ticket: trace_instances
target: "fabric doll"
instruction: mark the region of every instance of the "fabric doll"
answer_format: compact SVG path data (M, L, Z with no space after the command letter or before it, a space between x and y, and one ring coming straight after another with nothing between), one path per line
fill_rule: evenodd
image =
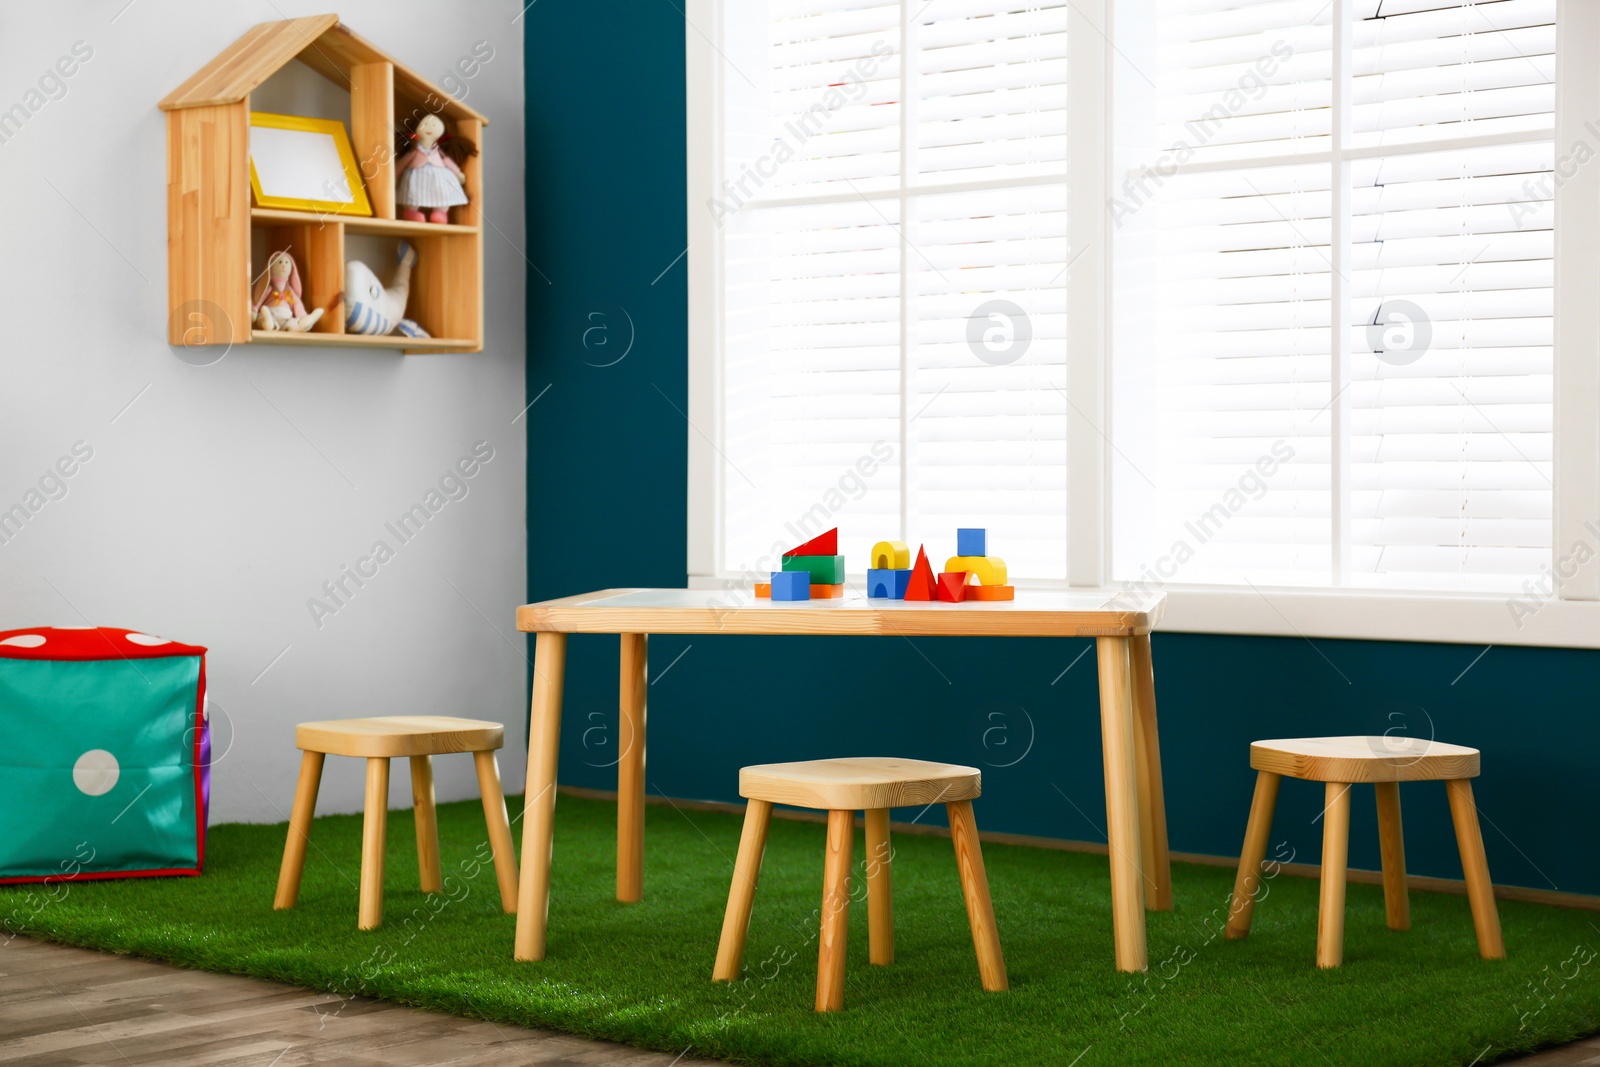
M446 134L444 123L437 115L428 114L417 122L415 132L401 137L397 149L397 201L402 208L401 218L412 221L424 221L424 208L427 221L434 223L448 223L448 208L469 203L463 187L465 176L461 165L478 152L471 140Z

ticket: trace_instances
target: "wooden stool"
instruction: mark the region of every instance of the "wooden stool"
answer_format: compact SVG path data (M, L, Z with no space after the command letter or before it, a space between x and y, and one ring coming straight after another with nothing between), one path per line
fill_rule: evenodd
M1481 957L1503 959L1505 952L1470 780L1479 774L1480 754L1476 749L1415 738L1392 736L1353 736L1256 741L1251 745L1251 766L1259 771L1225 935L1234 940L1248 935L1281 775L1326 783L1317 956L1318 967L1338 967L1342 962L1345 894L1351 784L1375 784L1387 922L1390 929L1405 930L1410 925L1398 783L1405 781L1445 781Z
M378 928L382 921L383 879L390 758L404 756L410 759L421 889L426 893L443 893L431 755L473 752L503 911L515 913L518 872L495 753L503 745L503 727L493 722L448 717L398 716L302 723L296 729L296 743L303 757L274 904L275 909L293 908L297 900L324 759L327 754L367 758L367 768L358 925L363 930Z
M971 767L893 758L842 758L744 767L740 773L740 794L749 800L712 979L732 981L738 979L773 803L828 810L816 1011L838 1011L843 1007L854 811L864 809L868 856L866 861L870 962L885 966L893 961L889 823L889 809L945 802L983 988L990 991L1007 990L1008 984L971 802L981 794L981 772Z

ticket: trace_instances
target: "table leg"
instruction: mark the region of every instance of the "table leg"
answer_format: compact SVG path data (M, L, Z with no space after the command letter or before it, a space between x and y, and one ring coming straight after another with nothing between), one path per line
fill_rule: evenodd
M541 960L545 956L556 779L565 661L566 633L544 632L537 634L532 693L524 806L523 848L519 882L514 956L516 960Z
M1097 639L1107 817L1116 968L1120 971L1144 971L1147 966L1147 952L1135 753L1129 637L1101 637Z
M1140 814L1142 854L1147 910L1173 911L1171 874L1158 733L1150 635L1135 635L1130 641L1130 660L1133 679L1134 733Z
M618 763L617 814L618 818L616 896L620 902L637 902L642 899L644 824L647 665L647 635L626 633L621 635L618 744L623 748Z

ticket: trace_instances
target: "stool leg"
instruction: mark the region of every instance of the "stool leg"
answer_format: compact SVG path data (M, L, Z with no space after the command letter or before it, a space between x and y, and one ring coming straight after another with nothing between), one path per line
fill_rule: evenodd
M889 824L889 808L865 810L866 852L866 867L868 890L870 962L876 965L890 965L894 957L891 867L892 853Z
M739 977L748 929L765 846L772 805L769 801L752 799L748 802L713 974L713 981L734 981Z
M414 806L414 815L421 890L425 893L442 893L443 889L431 757L425 754L410 757L410 769Z
M1351 785L1347 783L1328 782L1325 788L1324 833L1321 866L1317 958L1317 966L1324 968L1339 967L1342 961Z
M301 881L324 760L324 753L304 751L273 908L281 910L293 908L296 904Z
M374 929L382 924L384 856L386 841L386 825L390 767L388 758L368 758L367 769L362 854L360 878L358 928L364 930Z
M1399 790L1397 782L1380 782L1375 783L1387 925L1392 930L1406 930L1410 928L1409 906Z
M849 908L850 902L848 883L851 870L854 838L853 810L830 810L828 816L823 899L821 913L818 978L815 1008L818 1012L843 1010Z
M1005 991L1009 987L972 805L969 800L946 804L948 818L983 988L987 991Z
M1281 776L1263 769L1258 775L1225 931L1226 939L1241 939L1249 934L1257 893L1261 884L1261 866L1267 848Z
M513 915L516 911L519 872L495 753L492 749L473 752L503 911Z
M1481 956L1485 959L1505 959L1505 950L1470 779L1447 780L1446 785Z

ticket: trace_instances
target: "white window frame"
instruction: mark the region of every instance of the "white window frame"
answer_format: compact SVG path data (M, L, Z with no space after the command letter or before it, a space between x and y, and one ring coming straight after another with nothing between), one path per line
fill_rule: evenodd
M1555 197L1554 384L1554 546L1549 567L1561 580L1526 595L1422 593L1344 588L1289 588L1172 583L1162 629L1182 632L1600 648L1600 240L1600 159L1559 176ZM1109 356L1111 349L1111 233L1106 191L1113 186L1110 145L1113 90L1119 58L1112 40L1111 0L1073 0L1069 30L1069 249L1078 249L1066 278L1068 316L1069 476L1067 581L1018 581L1020 598L1030 589L1073 588L1117 591L1108 581L1110 457ZM724 5L739 0L686 0L688 301L688 575L691 588L743 586L750 578L720 569L723 486L722 334L724 269L720 234L708 205L718 194L724 176L721 120L728 69L722 50ZM1558 0L1555 126L1556 166L1580 142L1600 153L1590 122L1600 129L1600 7L1590 0ZM1348 0L1333 0L1335 48L1349 49ZM1343 86L1335 84L1335 112L1348 114ZM1342 371L1336 345L1334 375Z

